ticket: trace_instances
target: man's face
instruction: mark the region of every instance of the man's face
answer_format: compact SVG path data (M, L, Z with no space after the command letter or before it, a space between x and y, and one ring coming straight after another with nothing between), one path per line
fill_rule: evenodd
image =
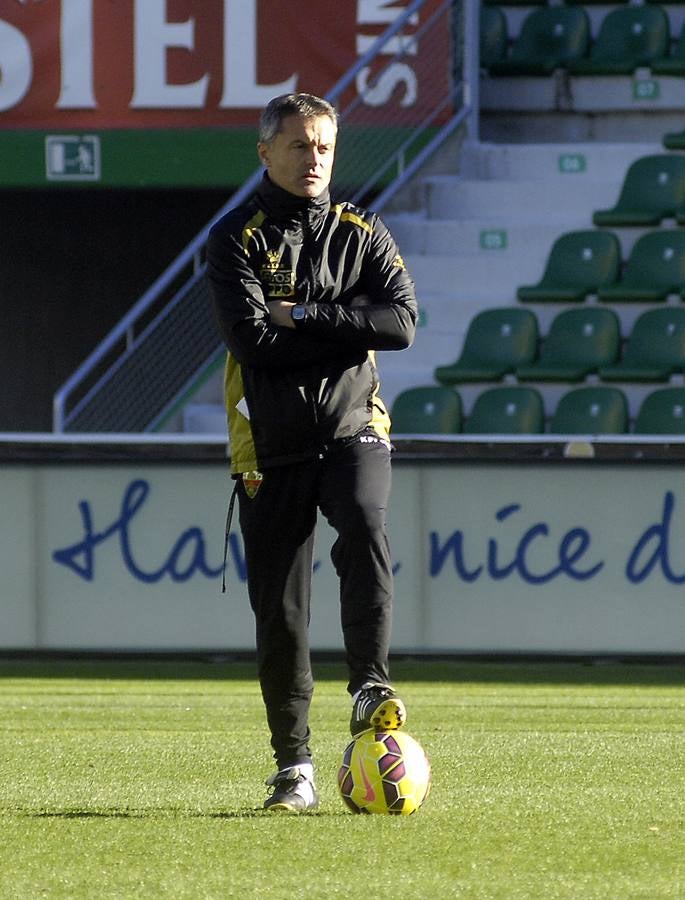
M317 197L329 184L331 179L336 139L336 127L328 115L306 118L297 115L291 115L282 120L280 131L270 143L258 143L258 151L261 162L266 166L271 180L285 190L299 197Z

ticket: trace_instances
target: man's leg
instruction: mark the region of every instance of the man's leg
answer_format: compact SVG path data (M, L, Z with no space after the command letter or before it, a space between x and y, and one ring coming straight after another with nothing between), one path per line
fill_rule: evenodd
M241 529L245 546L250 602L255 615L258 671L275 758L279 769L311 761L308 717L313 688L308 639L314 530L316 519L316 505L312 494L314 469L311 464L272 468L266 471L255 495L250 497L241 481L238 490Z
M341 619L350 677L348 688L353 695L367 682L388 683L388 658L391 630L392 608L392 565L386 531L386 516L390 487L390 450L383 441L357 441L332 451L323 464L319 501L322 511L338 535L330 554L341 582Z

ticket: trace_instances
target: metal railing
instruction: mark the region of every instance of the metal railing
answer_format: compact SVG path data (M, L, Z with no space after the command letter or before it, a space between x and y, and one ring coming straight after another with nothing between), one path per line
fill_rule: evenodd
M428 0L414 0L325 96L339 108L341 129L334 180L347 200L364 201L379 211L457 127L465 125L471 139L477 139L477 105L473 106L477 82L477 0L446 0L420 21ZM228 211L246 200L254 191L263 174L260 168L227 202L152 285L56 393L53 404L54 432L137 432L158 430L193 392L224 352L218 336L205 279L204 251L210 228ZM390 75L396 75L409 93L411 62L425 67L421 81L420 118L417 122L416 103L393 103L391 121L374 106ZM435 59L444 59L446 67L454 53L444 53L445 41L455 40L453 10L463 11L458 38L464 48L457 76L434 65ZM476 35L475 64L472 41Z

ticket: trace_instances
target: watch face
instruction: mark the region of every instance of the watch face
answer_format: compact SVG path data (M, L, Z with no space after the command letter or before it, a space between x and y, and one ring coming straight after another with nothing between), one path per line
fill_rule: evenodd
M305 307L301 305L296 305L292 307L291 314L293 319L297 321L304 319L306 314Z

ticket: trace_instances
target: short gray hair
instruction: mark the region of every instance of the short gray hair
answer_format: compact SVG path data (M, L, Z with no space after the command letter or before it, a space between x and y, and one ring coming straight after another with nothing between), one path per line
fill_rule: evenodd
M275 97L270 101L261 114L259 125L259 141L266 144L270 143L280 131L283 120L292 115L298 115L304 118L313 118L327 115L332 121L337 131L338 117L336 109L326 100L315 95L307 93L291 93Z

